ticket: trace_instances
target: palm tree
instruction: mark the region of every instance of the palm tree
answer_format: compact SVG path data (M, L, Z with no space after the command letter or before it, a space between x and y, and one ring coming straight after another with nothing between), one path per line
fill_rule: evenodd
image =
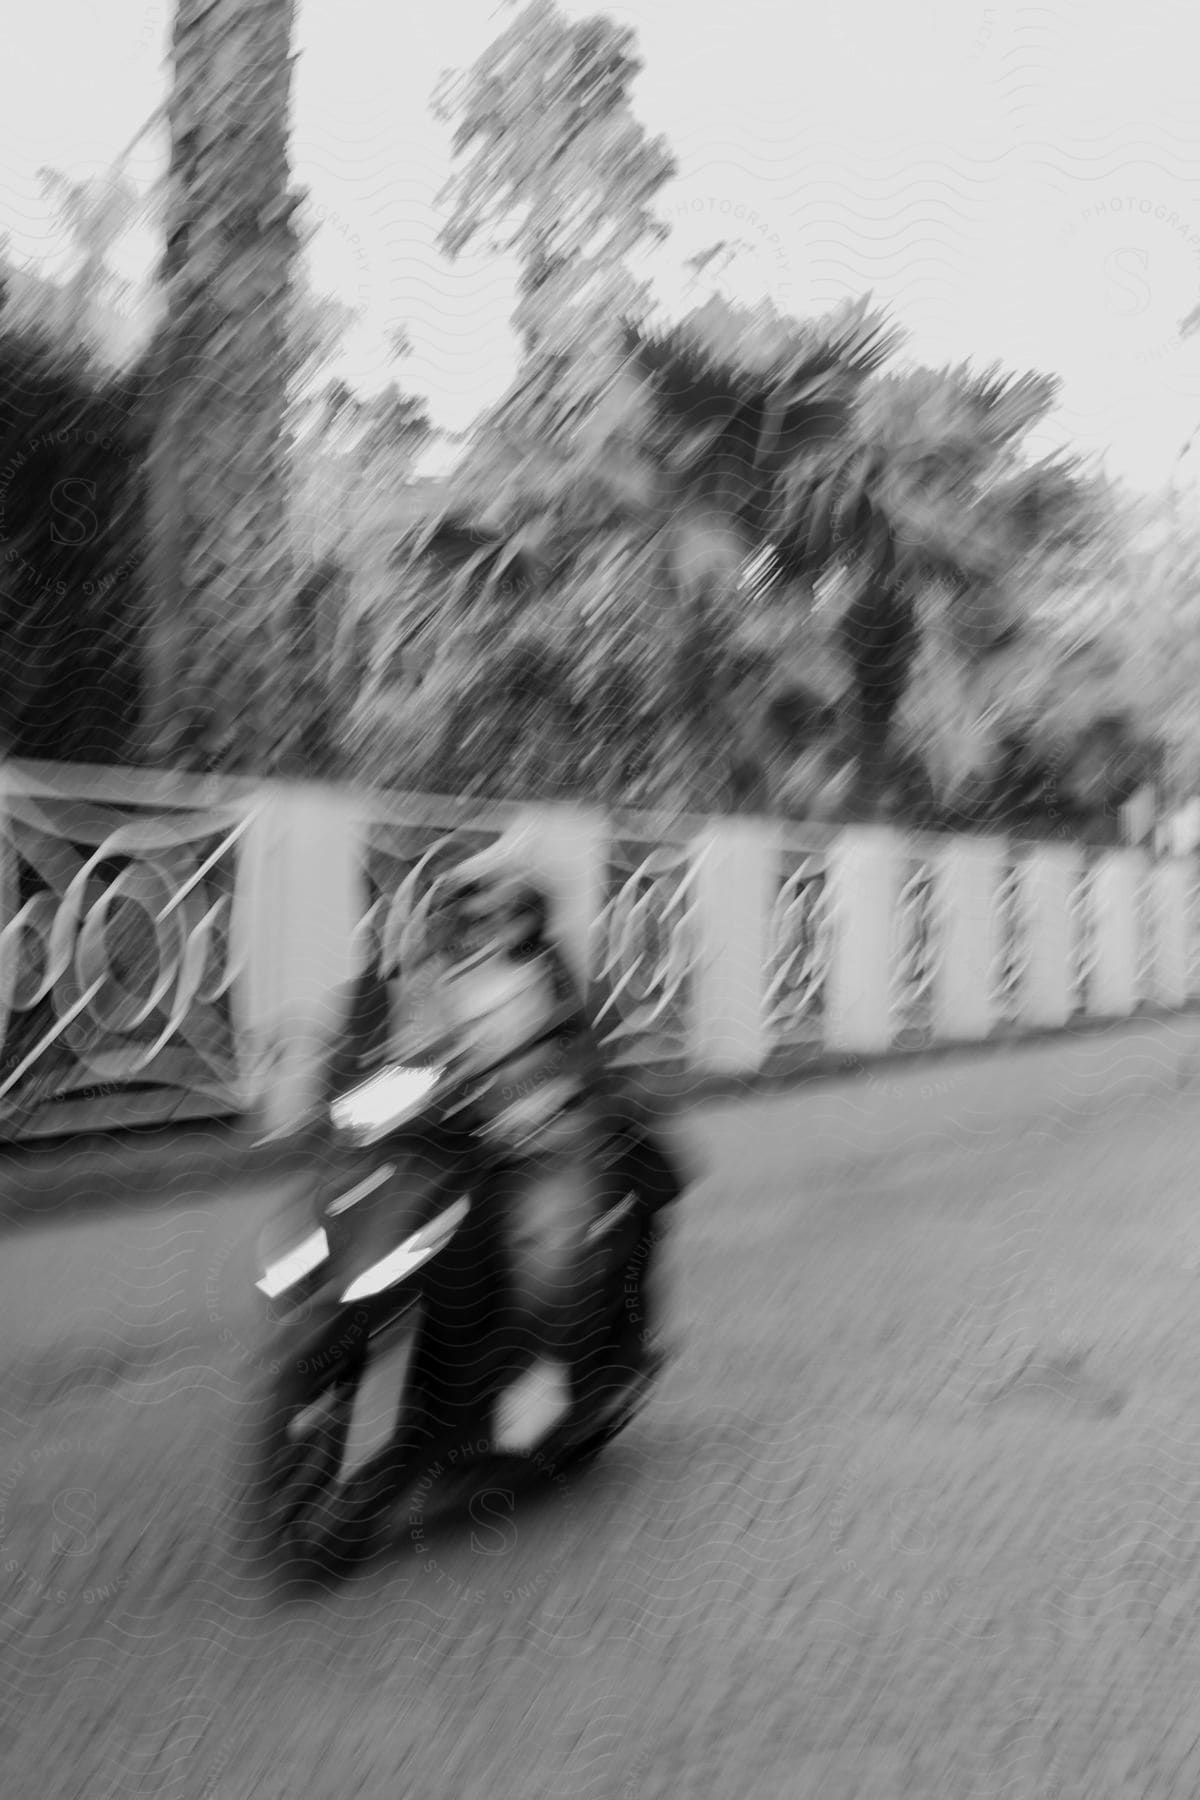
M460 520L486 522L487 534L463 568L464 581L439 590L439 606L468 610L491 635L514 628L527 637L539 615L542 632L570 645L577 700L594 695L592 726L612 735L614 674L637 720L657 716L659 798L673 795L691 806L745 805L761 785L741 706L731 705L739 677L726 649L731 631L752 602L744 577L748 562L764 544L779 483L795 457L813 453L845 428L856 391L889 351L890 335L864 302L806 329L768 313L751 315L718 301L665 333L628 327L621 365L599 405L551 443L541 433L544 395L536 393L537 419L525 417L525 390L519 386L494 416L487 439L464 465L450 496ZM621 759L614 743L606 752L610 774ZM433 573L436 538L423 546ZM528 565L525 579L512 580L513 566Z
M944 663L971 674L1014 643L1023 628L1021 581L1027 559L1086 541L1095 528L1094 495L1073 460L1054 458L1031 464L1020 457L1021 441L1052 405L1056 386L1043 377L956 369L889 375L861 387L846 433L816 458L797 458L785 476L771 528L779 568L803 579L833 567L841 571L849 594L837 630L851 675L853 734L857 771L848 810L870 818L878 811L893 725L922 643L932 644Z
M734 653L750 621L785 602L810 619L818 587L826 594L809 639L833 638L846 679L836 728L791 735L791 754L804 752L843 812L872 818L888 797L885 773L897 714L923 638L970 672L1012 640L1019 626L1021 556L1085 533L1091 523L1076 469L1060 461L1028 465L1019 457L1020 440L1051 402L1053 386L1037 377L975 376L964 370L880 373L897 340L865 300L806 326L717 301L666 331L628 330L623 365L603 399L562 445L534 437L518 385L461 471L453 497L462 524L483 518L489 527L455 583L434 582L432 601L445 625L471 615L494 650L506 630L527 634L536 619L570 646L576 686L596 685L622 656L640 708L658 712L657 766L664 788L694 806L763 804L769 684L753 708ZM526 582L501 579L521 556L532 559ZM434 572L436 535L416 547Z
M622 361L599 406L549 442L544 431L544 392L516 387L457 478L442 531L417 544L443 624L472 618L494 657L507 632L526 642L534 631L570 647L570 681L580 732L597 754L568 760L603 790L618 787L631 766L620 746L618 696L638 751L644 798L715 808L761 802L760 746L741 698L744 685L730 637L756 598L746 568L766 542L782 479L797 457L814 454L846 429L856 392L889 352L892 336L864 302L809 327L715 302L666 332L627 327ZM439 548L472 524L482 534L450 583L438 577ZM646 793L645 726L654 720L653 792Z
M287 153L295 0L177 0L173 39L166 252L161 273L167 315L154 354L158 399L150 476L151 604L147 753L157 761L262 765L278 754L281 725L278 660L272 656L272 624L291 593L284 424L287 403L289 295L295 244Z

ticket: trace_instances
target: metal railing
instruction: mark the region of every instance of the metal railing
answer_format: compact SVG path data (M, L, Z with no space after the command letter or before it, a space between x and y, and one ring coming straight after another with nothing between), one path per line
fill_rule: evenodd
M250 1047L239 1024L238 984L263 977L247 958L275 959L272 908L304 907L306 896L288 891L287 857L269 882L262 871L288 846L253 834L271 800L271 784L134 770L12 764L0 770L0 1138L237 1113L252 1104L263 1046ZM722 822L704 818L622 812L594 820L592 890L599 897L587 954L601 1000L600 1030L616 1058L687 1066L703 1056L714 1013L696 1005L708 973L730 946L706 937L739 881L739 863L706 864ZM752 835L766 915L738 913L765 955L737 977L757 982L762 1059L779 1050L819 1051L828 1041L832 974L838 959L854 967L853 919L835 866L839 829L760 821ZM346 788L333 797L353 818L354 961L403 976L420 938L432 882L445 867L530 823L521 806ZM937 1036L958 965L948 965L944 870L957 840L893 834L888 993L878 997L893 1045L919 1047ZM1040 847L1008 842L978 929L985 933L994 1029L1020 1029L1031 953L1027 866ZM1092 856L1084 860L1069 905L1070 981L1075 1014L1092 1011L1099 944ZM1163 901L1148 867L1138 896L1136 1006L1155 1004ZM1200 995L1200 882L1192 881L1186 942L1171 950L1176 970L1186 949L1189 997ZM268 978L286 988L289 972L280 965ZM554 833L553 808L535 828Z
M253 787L146 777L139 771L16 770L8 768L0 790L0 1134L9 1137L63 1129L96 1129L243 1109L248 1097L229 997L241 974L232 924L240 844L257 811Z

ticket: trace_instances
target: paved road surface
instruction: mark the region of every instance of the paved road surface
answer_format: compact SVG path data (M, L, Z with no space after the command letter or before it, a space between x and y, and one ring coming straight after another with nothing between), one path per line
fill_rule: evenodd
M597 1469L529 1508L428 1540L351 1587L279 1614L230 1580L217 1521L223 1468L239 1422L236 1356L251 1345L239 1246L276 1194L196 1193L194 1206L123 1221L16 1232L0 1250L0 1596L0 1756L4 1793L48 1800L340 1800L430 1796L882 1800L1196 1795L1200 1785L1200 1091L1165 1080L1094 1112L1095 1083L1052 1081L1043 1052L997 1062L875 1075L781 1099L712 1106L695 1125L714 1171L692 1204L673 1254L683 1352L647 1416Z

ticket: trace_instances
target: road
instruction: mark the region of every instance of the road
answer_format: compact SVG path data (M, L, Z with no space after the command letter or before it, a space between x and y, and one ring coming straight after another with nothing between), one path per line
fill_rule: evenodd
M0 1356L8 1373L0 1414L0 1752L5 1792L55 1800L344 1800L407 1795L852 1800L1161 1796L1200 1792L1200 1724L1193 1723L1200 1662L1200 1091L1165 1077L1095 1106L1102 1087L1031 1051L990 1062L876 1073L782 1097L708 1105L692 1126L712 1172L689 1203L671 1252L681 1353L647 1414L600 1466L527 1506L405 1548L368 1578L279 1612L232 1578L219 1500L239 1418L238 1358L254 1351L241 1248L281 1190L205 1192L165 1212L12 1233L0 1264Z

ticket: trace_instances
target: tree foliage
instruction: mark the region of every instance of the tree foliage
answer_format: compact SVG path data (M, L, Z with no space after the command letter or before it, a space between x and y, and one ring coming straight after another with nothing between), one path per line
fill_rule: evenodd
M641 68L631 31L602 16L569 22L549 0L533 0L465 75L445 79L436 104L438 117L455 125L452 148L460 163L439 200L449 209L440 243L453 258L473 246L514 256L518 264L517 298L513 318L527 358L577 355L582 331L646 309L649 297L628 272L627 257L667 234L652 210L658 193L676 171L664 140L648 138L631 111L630 88Z
M764 763L805 757L841 809L871 817L896 798L888 762L916 754L898 713L919 669L951 667L962 711L979 670L1008 647L1024 626L1020 585L1027 562L1088 541L1096 496L1068 458L1030 462L1022 446L1055 401L1053 381L991 369L897 370L898 336L866 300L804 323L714 299L680 322L655 325L625 259L658 233L652 202L673 171L666 147L648 140L630 111L630 86L638 67L631 34L601 19L570 24L545 0L520 13L469 73L443 85L438 110L456 126L444 245L454 255L476 246L514 255L520 271L514 317L524 356L512 391L484 422L455 482L443 531L415 544L402 576L407 618L441 616L442 642L417 660L470 683L470 631L498 658L510 638L527 648L533 626L571 651L552 705L545 670L529 688L561 720L603 670L621 666L633 736L650 718L649 783L691 805L746 805L771 791ZM807 649L838 672L815 712L825 719L821 743L764 724L778 696L734 675L739 640L780 593L807 619ZM504 746L514 700L483 682L477 702L497 723L471 736L502 782L512 771ZM449 576L446 549L474 529L484 536ZM953 777L926 772L931 804L954 804ZM374 688L372 718L389 704L386 677ZM408 771L421 767L413 740L402 732ZM424 739L432 767L442 768L436 731ZM411 709L411 690L393 687L392 705ZM791 693L803 690L804 661L791 668ZM814 608L818 587L836 607Z
M0 711L0 742L9 755L110 763L128 756L137 724L144 611L142 512L149 416L144 375L119 379L98 375L82 354L67 356L44 337L0 329L0 665L4 672L4 703Z
M897 716L925 647L963 684L1021 634L1020 570L1030 554L1064 556L1088 538L1095 496L1069 463L1024 463L1019 445L1053 398L1048 382L963 370L891 372L899 338L865 300L804 324L714 300L674 326L625 329L623 362L591 416L561 447L512 464L502 509L485 488L473 516L467 479L458 483L456 514L412 545L406 590L426 589L425 616L474 627L495 650L513 632L526 642L533 627L571 650L574 706L562 738L584 729L578 691L615 663L621 667L631 728L643 749L639 797L707 807L802 803L814 814L953 805L952 783L923 770L911 723L897 733ZM779 641L781 602L802 627L783 693L763 657L752 680L738 669L759 619ZM479 726L470 740L489 755L492 785L512 774L505 746L513 701L481 680L476 704L497 719L494 735ZM821 700L792 710L786 734L779 722L819 662ZM428 778L442 763L414 764L416 742L405 737L405 768ZM449 580L445 550L480 533ZM630 774L619 755L608 755L609 788ZM468 680L469 657L457 642L454 680ZM423 736L429 759L439 758L437 732Z
M470 71L444 81L435 105L454 133L443 247L452 255L495 253L514 259L520 367L508 395L484 417L432 517L410 479L432 427L400 381L365 399L330 374L355 315L315 291L293 253L309 231L282 158L286 30L246 25L248 59L207 82L217 12L188 2L183 15L166 288L172 316L152 363L118 386L30 338L3 342L27 432L119 403L125 427L101 533L87 545L60 542L39 495L100 473L64 453L4 491L13 531L4 598L14 744L118 755L135 713L145 614L137 546L154 547L158 580L150 665L161 703L168 666L191 679L199 711L174 706L175 743L188 757L260 766L266 740L239 743L247 692L274 692L273 766L457 791L701 808L770 807L801 818L901 817L920 824L1090 830L1162 766L1200 774L1193 682L1196 548L1177 525L1154 545L1116 497L1070 457L1031 459L1025 446L1056 400L1052 379L996 369L902 367L900 336L867 297L807 321L713 297L680 320L657 316L633 258L666 235L654 206L676 169L666 144L645 134L631 106L638 61L632 32L602 17L569 22L546 0L527 5ZM87 337L82 270L97 294L129 194L59 180L55 187L82 255L53 315L74 344ZM246 117L254 94L270 102L263 129L197 158L194 128L206 108ZM157 432L149 537L138 540L147 442ZM89 690L98 700L59 731L70 693ZM223 344L242 376L212 388ZM172 569L187 606L163 611ZM100 658L112 659L106 731ZM697 284L711 278L716 256L696 260Z
M113 289L98 277L84 294L76 278L81 267L101 271L133 203L118 170L88 184L57 175L54 189L70 202L76 263L58 280L0 263L10 302L0 313L0 377L6 432L0 469L0 572L7 679L4 742L12 754L94 761L128 760L137 754L136 731L144 697L148 621L145 590L147 463L163 391L144 352L118 374L110 366L132 342L111 330ZM274 593L271 639L263 648L263 678L280 676L295 729L285 765L295 772L330 773L338 767L333 720L349 696L331 678L338 627L351 606L348 568L370 561L371 520L402 485L429 427L422 407L393 385L365 401L327 376L354 316L351 310L315 291L303 266L292 283L285 359L297 576ZM394 524L386 545L392 549L401 527ZM333 526L323 537L312 526L322 521ZM123 296L136 311L146 299Z
M630 267L633 255L664 240L668 228L654 215L655 200L676 172L667 144L647 134L633 113L631 89L640 67L631 31L602 16L570 22L549 0L531 0L470 70L445 77L434 104L438 117L453 127L452 147L459 162L440 198L447 212L440 245L454 259L467 253L507 255L517 264L513 323L522 352L518 375L507 397L484 418L462 470L462 487L474 509L487 494L487 516L510 522L515 487L527 491L537 468L549 474L576 431L586 426L624 360L624 322L642 320L651 309L651 293Z

